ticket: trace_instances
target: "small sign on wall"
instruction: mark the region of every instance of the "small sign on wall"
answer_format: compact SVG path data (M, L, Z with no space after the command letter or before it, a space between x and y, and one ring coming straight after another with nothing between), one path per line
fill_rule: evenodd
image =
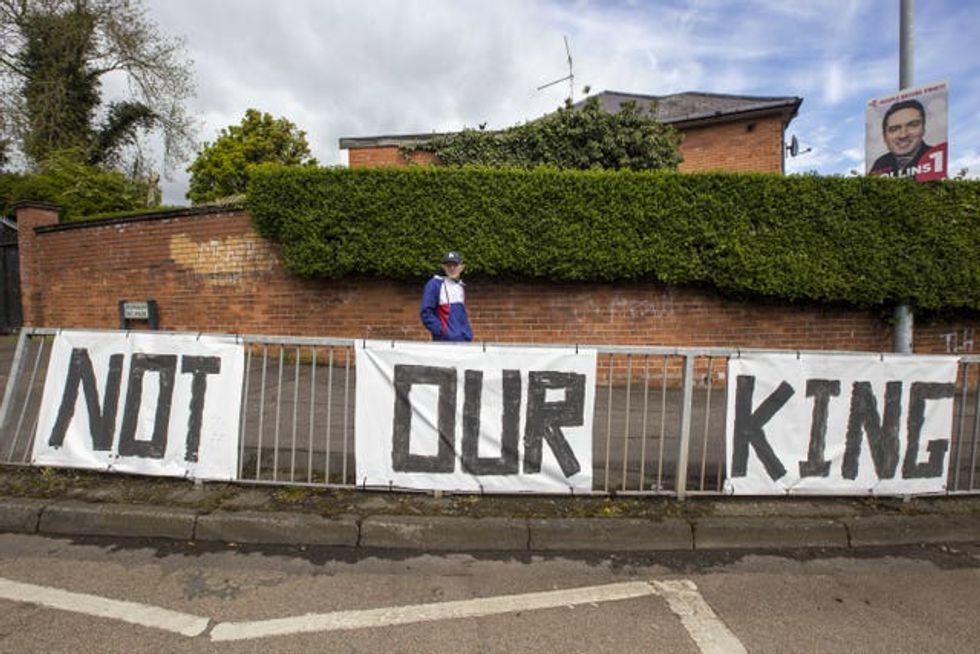
M148 327L153 330L159 329L159 315L156 300L137 301L120 300L118 305L120 325L120 329L127 330L133 328L132 321L144 321L148 323Z

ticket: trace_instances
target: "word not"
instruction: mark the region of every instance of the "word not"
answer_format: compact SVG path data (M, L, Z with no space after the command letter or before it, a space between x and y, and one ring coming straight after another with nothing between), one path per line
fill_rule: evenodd
M456 368L413 365L394 365L395 402L393 424L392 455L393 469L398 472L454 473L456 463L457 372ZM523 473L539 473L541 468L543 441L547 441L565 477L571 477L581 471L581 466L562 431L563 427L583 426L585 403L585 375L551 371L529 371L528 376L527 403L524 437ZM502 370L501 453L496 457L482 457L478 455L483 370L465 370L461 461L464 471L474 475L511 475L519 472L518 450L522 379L520 370ZM438 448L436 456L410 453L412 410L409 394L414 385L436 385L438 394L437 414ZM548 391L565 391L562 401L546 401Z
M879 480L895 478L901 453L899 433L903 413L902 400L903 381L886 382L883 416L878 407L878 400L869 381L857 381L852 384L841 473L843 479L854 480L858 477L863 435L867 436L872 461ZM745 477L750 445L774 482L788 472L769 444L764 427L797 391L785 380L752 412L753 399L756 377L749 375L739 375L736 382L735 411L731 477ZM927 402L954 398L954 383L911 382L907 415L907 438L901 472L903 479L914 479L943 477L945 456L950 444L950 438L932 439L924 446L929 456L925 463L918 462ZM842 395L840 380L824 379L806 379L805 396L814 398L807 458L798 462L800 477L829 477L832 463L825 458L830 401Z
M118 444L118 455L148 459L162 459L166 453L178 360L178 355L134 353L130 356L128 384ZM92 362L87 348L73 348L58 413L48 441L49 447L58 448L63 446L68 428L73 419L80 386L83 392L87 410L89 431L93 451L111 451L114 440L124 354L111 354L105 381L105 395L101 404ZM221 357L184 355L180 358L180 373L191 375L191 393L184 460L190 462L197 462L208 375L220 374ZM147 372L159 374L158 393L151 440L136 439L138 417L143 400L143 380Z

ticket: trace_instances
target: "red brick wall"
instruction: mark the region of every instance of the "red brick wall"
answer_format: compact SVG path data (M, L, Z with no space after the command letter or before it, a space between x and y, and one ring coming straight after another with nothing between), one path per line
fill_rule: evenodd
M678 168L684 172L719 170L739 172L783 173L783 130L781 117L769 117L683 130L684 140L680 148L680 152L684 160ZM396 146L349 149L349 164L351 168L407 165L407 161ZM411 157L416 163L431 164L434 160L432 153L418 152Z
M28 203L23 203L17 206L18 240L18 251L21 281L21 292L22 314L26 325L44 325L44 308L43 285L36 282L41 279L42 249L34 230L35 227L57 224L58 220L57 208L51 205Z
M21 208L18 213L25 324L32 326L118 328L118 301L153 299L158 303L161 329L280 335L302 335L392 339L428 339L416 315L423 282L397 282L377 279L303 280L285 273L275 247L255 234L248 216L240 212L166 216L161 218L90 223L81 228L34 233L32 225L51 223L55 214L43 208ZM891 351L890 328L876 312L734 301L708 291L652 284L569 284L489 282L476 279L468 284L468 305L478 341L531 342ZM917 325L915 347L918 352L972 351L974 323Z
M349 148L349 158L348 163L350 168L371 167L400 166L408 165L409 161L400 151L397 146L384 146L380 147L358 148ZM413 162L424 165L432 164L436 158L432 153L420 151L412 154L410 158Z
M684 130L684 140L679 150L684 160L678 168L684 172L719 170L734 172L783 173L783 130L781 117L770 117Z

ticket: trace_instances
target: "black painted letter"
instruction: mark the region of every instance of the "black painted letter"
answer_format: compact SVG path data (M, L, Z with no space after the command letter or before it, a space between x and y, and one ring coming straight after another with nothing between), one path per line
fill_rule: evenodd
M948 399L954 396L955 385L951 383L912 382L910 390L910 405L908 419L908 441L902 469L902 475L904 479L941 477L943 473L945 455L950 443L950 438L930 440L926 447L929 457L926 463L916 463L925 415L925 404L927 400Z
M810 437L807 460L799 462L800 477L829 477L831 462L824 459L825 451L829 401L831 396L835 397L840 395L840 380L808 379L806 386L806 396L815 398L812 415Z
M751 444L772 480L777 480L786 474L786 470L768 443L763 427L785 404L792 396L795 391L785 380L762 402L753 414L752 405L755 382L755 376L739 375L737 379L731 477L746 477L749 444Z
M503 370L502 388L503 394L503 405L501 425L500 457L480 457L478 452L480 433L480 419L482 384L483 372L476 370L466 370L464 384L463 432L462 443L462 461L463 469L472 475L498 475L517 474L519 467L518 452L519 427L521 395L521 375L519 370Z
M113 441L123 359L123 354L110 355L106 378L104 403L100 406L94 371L87 348L73 348L71 356L62 399L48 445L57 449L63 445L67 428L73 418L80 384L82 386L89 418L89 429L94 451L111 451Z
M902 382L897 381L886 382L885 407L883 419L879 414L876 399L870 382L854 382L853 386L842 468L842 476L847 479L856 479L858 472L862 438L862 432L866 432L870 443L872 459L878 479L890 479L895 476L900 452L900 446L898 434L900 425Z
M394 370L395 401L392 438L392 468L396 472L451 473L455 468L455 425L457 377L455 368L406 365L395 365ZM438 434L438 453L434 456L410 454L411 425L413 413L409 396L412 385L428 384L438 386L437 430Z
M166 451L177 361L177 355L156 355L137 353L131 356L129 378L118 451L120 456L134 456L151 459L162 459ZM157 372L159 376L159 388L152 436L150 441L136 440L136 428L142 402L143 379L146 372Z
M530 371L529 377L528 401L524 442L524 452L523 473L540 473L542 457L542 439L547 441L566 478L575 475L582 469L560 428L580 426L584 423L585 393L585 376L580 374L545 371ZM550 389L565 389L565 399L559 402L546 402L546 392Z
M183 356L181 364L181 374L193 374L186 446L185 460L189 462L197 462L204 404L207 385L207 374L220 374L221 364L221 357L195 356Z

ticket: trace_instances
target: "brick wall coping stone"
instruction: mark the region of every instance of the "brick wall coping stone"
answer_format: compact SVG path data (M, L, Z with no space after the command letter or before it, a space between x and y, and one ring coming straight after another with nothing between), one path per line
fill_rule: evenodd
M244 208L239 205L230 205L222 206L208 205L206 206L181 208L156 212L89 220L83 220L36 227L35 232L39 234L110 226L124 224L137 223L178 218L194 218L227 213L244 214ZM57 205L50 205L42 206L36 203L29 206L58 210Z

